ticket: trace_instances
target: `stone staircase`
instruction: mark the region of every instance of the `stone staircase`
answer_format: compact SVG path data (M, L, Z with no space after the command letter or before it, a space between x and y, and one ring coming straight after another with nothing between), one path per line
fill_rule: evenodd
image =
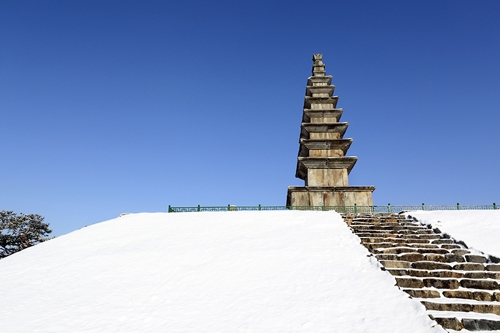
M500 330L500 266L498 258L486 256L468 249L464 243L454 241L447 235L429 226L422 225L415 219L396 214L374 214L345 215L344 219L356 235L361 239L361 243L375 256L385 270L394 276L400 289L422 303L426 308L430 317L444 328L458 331L465 329L472 331L489 331Z

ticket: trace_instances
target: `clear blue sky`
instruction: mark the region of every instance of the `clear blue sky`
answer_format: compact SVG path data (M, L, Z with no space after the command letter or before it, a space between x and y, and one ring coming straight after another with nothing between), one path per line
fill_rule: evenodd
M42 214L57 235L128 212L166 211L169 204L175 206L214 205L285 205L287 186L304 184L294 177L305 87L311 69L313 53L322 53L344 112L342 120L351 123L345 137L355 139L348 153L360 158L349 176L351 185L375 185L374 204L483 204L500 203L499 151L500 125L500 1L492 0L478 1L52 1L5 0L0 2L0 113L1 117L0 210Z

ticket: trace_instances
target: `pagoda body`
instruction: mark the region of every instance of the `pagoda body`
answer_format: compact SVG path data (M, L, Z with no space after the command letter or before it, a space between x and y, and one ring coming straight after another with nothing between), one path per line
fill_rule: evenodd
M339 122L344 110L337 107L338 96L333 96L335 86L331 85L332 76L326 76L325 65L322 60L322 54L313 54L313 61L312 76L308 77L306 91L299 144L300 142L296 172L296 177L305 181L305 187L288 187L287 206L355 206L373 206L372 192L376 190L374 186L348 186L348 176L358 158L345 155L353 140L343 138L349 124L345 122Z

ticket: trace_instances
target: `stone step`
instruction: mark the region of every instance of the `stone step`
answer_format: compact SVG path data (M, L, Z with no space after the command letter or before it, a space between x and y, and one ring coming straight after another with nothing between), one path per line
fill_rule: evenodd
M429 261L418 261L420 262L415 262L411 263L411 268L425 270L451 270L452 268L453 267L449 264L445 263L441 263Z
M405 275L417 277L433 277L454 278L458 278L460 279L464 278L473 279L487 279L500 280L500 273L488 272L485 271L481 272L469 272L449 270L432 270L410 269L387 269L388 272L395 276L405 276Z
M411 268L411 264L410 262L400 261L382 260L379 262L387 269L398 269Z
M453 266L454 271L455 270L472 271L484 271L485 269L485 268L484 264L474 263L460 263Z
M500 285L497 281L489 279L461 279L460 281L460 285L464 288L480 289L493 290L500 290Z
M375 257L379 260L400 260L413 262L424 261L429 261L447 263L453 263L462 261L466 260L462 257L451 254L444 255L432 254L424 254L417 252L407 252L409 253L395 254L390 254L386 253L382 254L375 254ZM480 271L484 269L482 269L476 269ZM480 264L473 264L476 265L482 265Z
M485 269L488 271L500 272L500 265L496 264L488 264L490 265L486 265Z
M439 289L455 289L460 288L486 290L495 291L500 290L500 284L496 280L488 279L474 279L439 277L426 277L404 276L394 276L399 287L410 288L414 288L433 287Z
M490 260L489 259L483 256L477 255L466 255L464 256L467 262L480 263L486 263Z
M439 229L433 229L401 216L365 215L361 218L354 218L349 221L352 232L358 236L362 245L368 249L394 278L397 286L411 297L420 301L426 308L430 316L446 329L460 330L464 329L475 330L500 330L500 265L490 257L471 252L464 243L457 243L449 236L441 233Z
M353 230L353 233L357 235L362 234L368 234L373 237L386 237L382 235L395 235L395 237L400 237L404 235L412 236L419 235L433 234L432 231L428 232L424 231L400 230L393 231L387 230L370 230L364 229L362 230Z
M450 302L455 299L446 299L443 301L439 301L443 299L434 299L430 300L424 300L420 302L425 306L427 310L442 311L469 312L494 314L496 315L500 315L500 304L497 304L489 302L477 302L475 301L463 302L459 299L458 302Z
M411 289L420 288L424 288L424 287L440 289L458 289L460 286L460 282L458 279L448 278L427 278L405 277L400 277L395 277L397 286L403 288L413 288Z
M434 289L431 289L419 288L417 289L403 289L404 292L408 293L411 297L418 298L440 298L442 294L438 291Z
M392 234L366 233L356 234L359 238L370 238L386 240L391 240L389 241L398 240L411 242L412 241L424 242L438 246L441 244L437 243L433 243L434 240L438 240L440 236L432 234ZM452 245L458 245L456 244L449 244Z
M361 242L364 243L385 243L402 244L411 243L413 244L418 243L423 244L430 245L428 240L424 239L415 238L411 239L397 238L391 238L371 237L360 237ZM438 247L437 244L436 247Z
M408 243L407 246L399 246L396 244L392 246L388 245L386 247L380 246L379 247L377 243L373 244L362 244L367 248L372 250L371 252L375 254L396 254L416 252L424 254L446 255L451 253L447 249L432 248L420 248L418 243L413 245L415 246L411 246Z
M441 248L450 250L453 249L462 249L464 248L460 245L456 244L443 244L442 243Z
M362 227L360 228L367 227L383 227L389 229L395 229L395 228L399 229L409 227L415 227L427 229L428 228L418 225L412 225L397 223L388 223L381 221L377 223L366 222L356 221L352 221L350 225L353 228Z
M442 292L442 295L447 298L451 298L468 299L479 301L500 302L500 292L473 291L469 290L447 290Z
M492 292L477 290L467 290L457 289L453 290L429 288L403 288L403 291L407 293L411 296L415 298L446 298L470 300L485 302L496 302L500 305L500 292Z
M392 231L420 231L423 233L433 233L433 231L427 228L417 226L409 227L398 225L391 226L385 225L361 225L351 224L350 227L356 231L368 230L373 231L381 231L385 232Z
M465 249L450 249L453 254L461 255L470 254L470 251Z
M431 318L444 328L459 331L465 329L469 331L493 331L500 330L500 317L493 314L479 314L468 312L447 312L443 314L438 311L428 311Z
M448 244L457 245L452 241L454 240L448 239L437 239L433 241L431 241L431 244Z

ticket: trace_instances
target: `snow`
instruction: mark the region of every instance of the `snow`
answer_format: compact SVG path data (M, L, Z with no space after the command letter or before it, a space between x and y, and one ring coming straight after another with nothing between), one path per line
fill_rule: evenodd
M439 228L441 232L446 233L456 240L462 241L469 247L477 251L500 258L500 244L499 240L500 230L500 210L459 210L455 211L417 211L406 213L426 224L430 224L434 227Z
M2 332L296 332L446 332L430 320L423 306L398 289L392 276L380 270L378 264L335 212L276 211L269 212L145 213L128 215L93 225L25 250L0 261L0 292L2 303L0 326Z

